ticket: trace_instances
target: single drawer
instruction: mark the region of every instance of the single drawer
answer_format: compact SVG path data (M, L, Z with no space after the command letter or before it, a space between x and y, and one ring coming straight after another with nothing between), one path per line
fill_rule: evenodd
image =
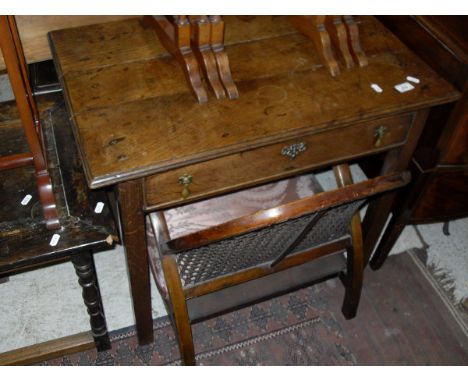
M238 153L183 167L147 177L145 183L146 205L148 210L173 206L191 200L195 200L286 177L330 163L336 163L387 149L404 143L413 118L413 114L406 114L337 128L319 132L294 139Z

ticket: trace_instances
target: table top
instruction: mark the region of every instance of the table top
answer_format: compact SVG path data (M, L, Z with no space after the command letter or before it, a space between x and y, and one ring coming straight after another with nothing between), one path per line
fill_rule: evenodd
M62 97L56 94L39 97L38 102L42 117L42 127L46 144L49 168L60 221L62 228L56 231L46 229L37 189L34 168L30 166L7 170L0 172L0 274L4 275L39 266L64 260L76 253L89 250L110 249L116 237L116 232L105 193L101 190L88 190L75 145L71 144L73 136ZM0 104L0 155L17 153L27 149L27 144L14 101ZM98 201L106 204L100 214L93 212ZM59 234L60 238L56 246L49 245L53 234ZM29 203L22 205L21 201L28 193L32 197Z
M75 135L79 147L88 184L92 189L281 141L287 139L364 120L421 109L457 100L459 94L398 40L374 18L369 16L359 17L362 45L370 64L363 68L345 69L341 64L341 74L333 78L321 63L312 42L300 34L283 16L226 16L226 50L230 59L232 74L241 96L236 100L216 100L213 95L206 104L198 104L190 92L178 62L165 52L153 30L144 28L137 19L133 19L51 32L49 37L58 74L64 89ZM413 91L398 93L393 86L406 81L408 75L421 79ZM374 82L385 91L377 93L369 87Z

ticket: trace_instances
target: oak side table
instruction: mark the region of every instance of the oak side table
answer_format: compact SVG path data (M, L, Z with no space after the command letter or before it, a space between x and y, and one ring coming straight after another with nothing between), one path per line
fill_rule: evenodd
M198 104L188 89L180 66L165 52L153 30L142 27L139 18L51 32L50 42L58 75L64 90L75 137L81 156L88 184L91 189L109 187L116 196L127 260L139 340L142 345L153 341L149 273L145 232L145 213L175 206L307 172L344 161L351 162L368 155L385 154L381 174L406 169L430 108L456 100L460 94L427 66L373 17L359 17L362 44L370 63L367 67L345 70L333 78L321 64L311 41L296 31L286 18L279 16L242 17L226 16L226 50L229 55L232 73L240 95L235 101L210 99L204 104ZM363 224L365 252L369 257L388 216L395 193L390 193L371 201ZM406 81L407 75L421 79L410 92L399 93L393 87ZM370 86L376 82L384 91L378 94ZM298 150L298 155L287 155Z

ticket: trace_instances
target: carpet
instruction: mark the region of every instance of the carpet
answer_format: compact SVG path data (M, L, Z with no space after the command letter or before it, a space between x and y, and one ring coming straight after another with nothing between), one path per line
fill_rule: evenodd
M343 288L337 279L331 279L298 291L196 324L193 328L197 365L468 365L468 336L439 294L435 293L432 282L417 263L418 259L410 253L390 257L382 270L375 272L366 272L366 280L357 318L348 321L344 319L340 311ZM154 320L155 342L145 346L138 346L135 329L131 327L111 333L112 349L98 354L95 349L43 362L39 365L180 365L179 353L173 329L167 317Z
M313 288L308 288L194 325L193 331L197 365L351 365L355 363L351 354L346 348L339 333L333 330L333 318L330 313L322 312L313 307ZM154 321L155 343L144 346L138 346L134 326L111 333L112 349L102 353L92 350L44 362L40 365L180 365L179 353L173 329L168 319L164 317ZM316 343L319 337L321 341Z

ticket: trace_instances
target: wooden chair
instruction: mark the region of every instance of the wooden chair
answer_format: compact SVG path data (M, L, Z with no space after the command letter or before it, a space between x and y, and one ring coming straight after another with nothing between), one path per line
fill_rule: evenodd
M339 188L292 201L273 208L264 209L205 229L175 238L171 238L164 212L160 211L149 214L149 218L155 241L155 248L150 248L149 255L156 282L175 324L182 358L186 365L195 365L195 355L191 329L191 324L261 299L287 292L307 285L303 276L293 273L310 264L329 259L328 255L346 253L346 266L341 265L338 271L345 287L345 294L342 311L347 320L355 316L360 298L364 265L360 219L358 211L368 197L400 187L409 181L409 175L405 173L388 175L353 184L349 166L344 164L333 168ZM289 276L277 282L278 289L271 289L274 283L266 279L275 275L286 275L290 272ZM240 292L235 289L243 285L250 286ZM309 268L302 273L309 275ZM216 294L220 294L220 299L216 300Z
M0 170L7 170L24 166L33 165L35 169L38 189L47 229L59 229L60 225L51 181L48 170L38 111L28 80L26 65L18 32L15 21L14 16L0 16L0 44L9 78L29 147L29 152L0 157Z

